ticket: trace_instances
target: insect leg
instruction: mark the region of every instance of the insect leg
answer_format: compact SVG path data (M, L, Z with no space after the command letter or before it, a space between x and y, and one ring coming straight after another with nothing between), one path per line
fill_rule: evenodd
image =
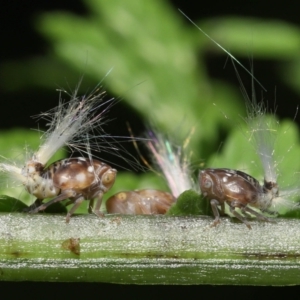
M278 212L269 210L270 209L264 209L261 211L271 215L276 216L278 216Z
M84 200L85 200L83 196L80 195L80 196L73 201L74 204L67 214L66 219L66 223L69 223L70 219L72 215Z
M221 206L221 215L225 215L225 203L223 203L219 206Z
M88 208L88 213L91 213L89 214L93 213L94 199L93 199L89 201Z
M272 222L272 220L271 220L259 213L247 206L242 208L241 209L241 210L252 214L252 215L256 216L256 218L262 221L268 222Z
M97 196L96 199L97 199L96 202L94 210L89 204L89 208L91 208L92 212L98 216L101 217L103 217L104 214L100 211L101 203L102 203L103 193L104 192L100 191ZM95 200L92 200L92 205L94 201Z
M76 192L72 190L65 190L59 195L53 199L46 203L45 203L34 209L29 211L29 213L36 213L40 211L44 210L49 206L54 203L62 201L66 199L71 198L76 196Z
M251 226L244 217L242 217L236 210L235 212L235 208L240 206L241 205L237 206L234 206L234 202L229 206L230 208L230 212L238 219L245 224L248 228L248 229L252 229ZM241 207L242 210L245 208ZM233 203L233 207L232 205Z
M43 204L43 203L41 199L36 199L35 202L28 207L23 209L23 212L30 212Z
M211 227L215 227L216 225L220 223L220 216L218 208L218 205L220 205L219 201L214 199L213 199L211 200L210 201L210 202L214 216L215 216L214 222L212 223ZM222 208L222 203L221 206Z

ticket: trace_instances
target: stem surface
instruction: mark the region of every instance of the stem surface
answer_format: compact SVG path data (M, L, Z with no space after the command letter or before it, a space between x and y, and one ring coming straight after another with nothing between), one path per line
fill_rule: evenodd
M291 285L300 283L300 221L291 219L276 219L276 223L251 222L252 230L230 218L222 218L219 226L211 228L212 218L208 217L130 216L120 216L112 215L101 218L91 215L79 215L71 218L70 224L65 224L65 216L44 214L33 215L17 213L1 213L0 218L0 280L13 281L41 281L100 282L146 284L222 284L251 285Z

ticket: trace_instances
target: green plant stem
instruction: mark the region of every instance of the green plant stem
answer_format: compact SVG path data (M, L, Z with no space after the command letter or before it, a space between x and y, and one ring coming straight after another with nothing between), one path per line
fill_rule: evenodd
M0 217L0 279L15 281L78 281L146 284L218 284L283 285L300 283L300 221L290 219L276 219L276 223L251 222L252 230L247 229L245 225L223 217L222 222L215 228L211 228L212 217L122 216L109 216L101 218L91 215L74 216L67 225L63 215L49 215L45 214L33 215L16 213L8 214L2 213ZM70 238L76 245L69 244Z

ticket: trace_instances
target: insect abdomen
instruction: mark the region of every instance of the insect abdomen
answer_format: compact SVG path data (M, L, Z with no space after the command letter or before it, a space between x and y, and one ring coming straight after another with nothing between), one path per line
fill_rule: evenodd
M173 203L175 202L175 198L169 193L157 190L149 189L145 189L146 190L125 191L114 195L107 200L106 204L107 212L109 213L132 214L136 215L147 214L165 214Z

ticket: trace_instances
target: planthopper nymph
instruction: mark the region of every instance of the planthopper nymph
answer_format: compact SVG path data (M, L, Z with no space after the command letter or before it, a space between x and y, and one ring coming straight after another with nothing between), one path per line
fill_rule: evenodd
M24 186L26 191L37 198L34 204L28 208L28 212L32 213L36 213L45 209L50 205L54 203L69 199L69 204L74 204L68 213L65 222L69 222L71 216L84 200L90 200L89 207L89 212L94 212L96 215L101 216L100 208L103 196L113 185L116 177L117 171L105 163L93 158L90 151L91 145L99 151L98 142L108 137L103 131L102 126L104 122L104 114L112 104L113 98L107 101L103 101L104 93L97 88L90 95L82 97L77 96L77 89L71 97L71 101L67 102L60 101L58 106L50 111L42 114L41 117L49 122L49 129L45 132L41 138L41 143L38 150L31 155L28 160L25 161L23 165L11 164L4 162L0 164L1 171L7 174L12 180L20 183ZM85 152L88 157L76 157L60 160L48 165L47 165L52 156L63 146L69 146L70 148ZM43 199L52 198L49 202L43 203ZM96 200L95 207L93 205L94 200Z
M209 199L215 219L212 225L215 226L220 222L220 216L218 206L221 206L221 211L224 215L224 206L226 202L229 206L230 212L237 218L243 222L250 229L252 228L244 216L243 216L234 209L239 208L243 214L247 215L247 213L254 215L260 220L265 221L270 221L265 216L249 207L252 206L264 211L271 205L272 199L278 195L276 184L272 185L265 183L262 187L260 184L255 178L241 171L229 169L217 168L216 169L208 168L199 172L199 184L203 196Z
M70 220L70 217L84 200L90 200L89 207L89 212L92 212L99 216L103 215L100 209L103 195L111 188L115 181L117 171L101 161L94 159L81 157L58 160L45 168L35 162L27 163L24 175L27 179L24 185L26 190L37 198L37 201L29 208L28 212L35 213L44 210L50 205L54 203L69 199L73 206L69 211L66 218L67 224ZM55 197L46 203L42 204L40 200ZM93 203L96 198L96 203L93 207Z
M106 208L108 213L118 213L122 214L143 215L161 214L165 214L173 203L175 203L176 199L172 194L167 192L154 189L144 189L142 190L126 191L120 192L114 195L107 200L106 204Z

